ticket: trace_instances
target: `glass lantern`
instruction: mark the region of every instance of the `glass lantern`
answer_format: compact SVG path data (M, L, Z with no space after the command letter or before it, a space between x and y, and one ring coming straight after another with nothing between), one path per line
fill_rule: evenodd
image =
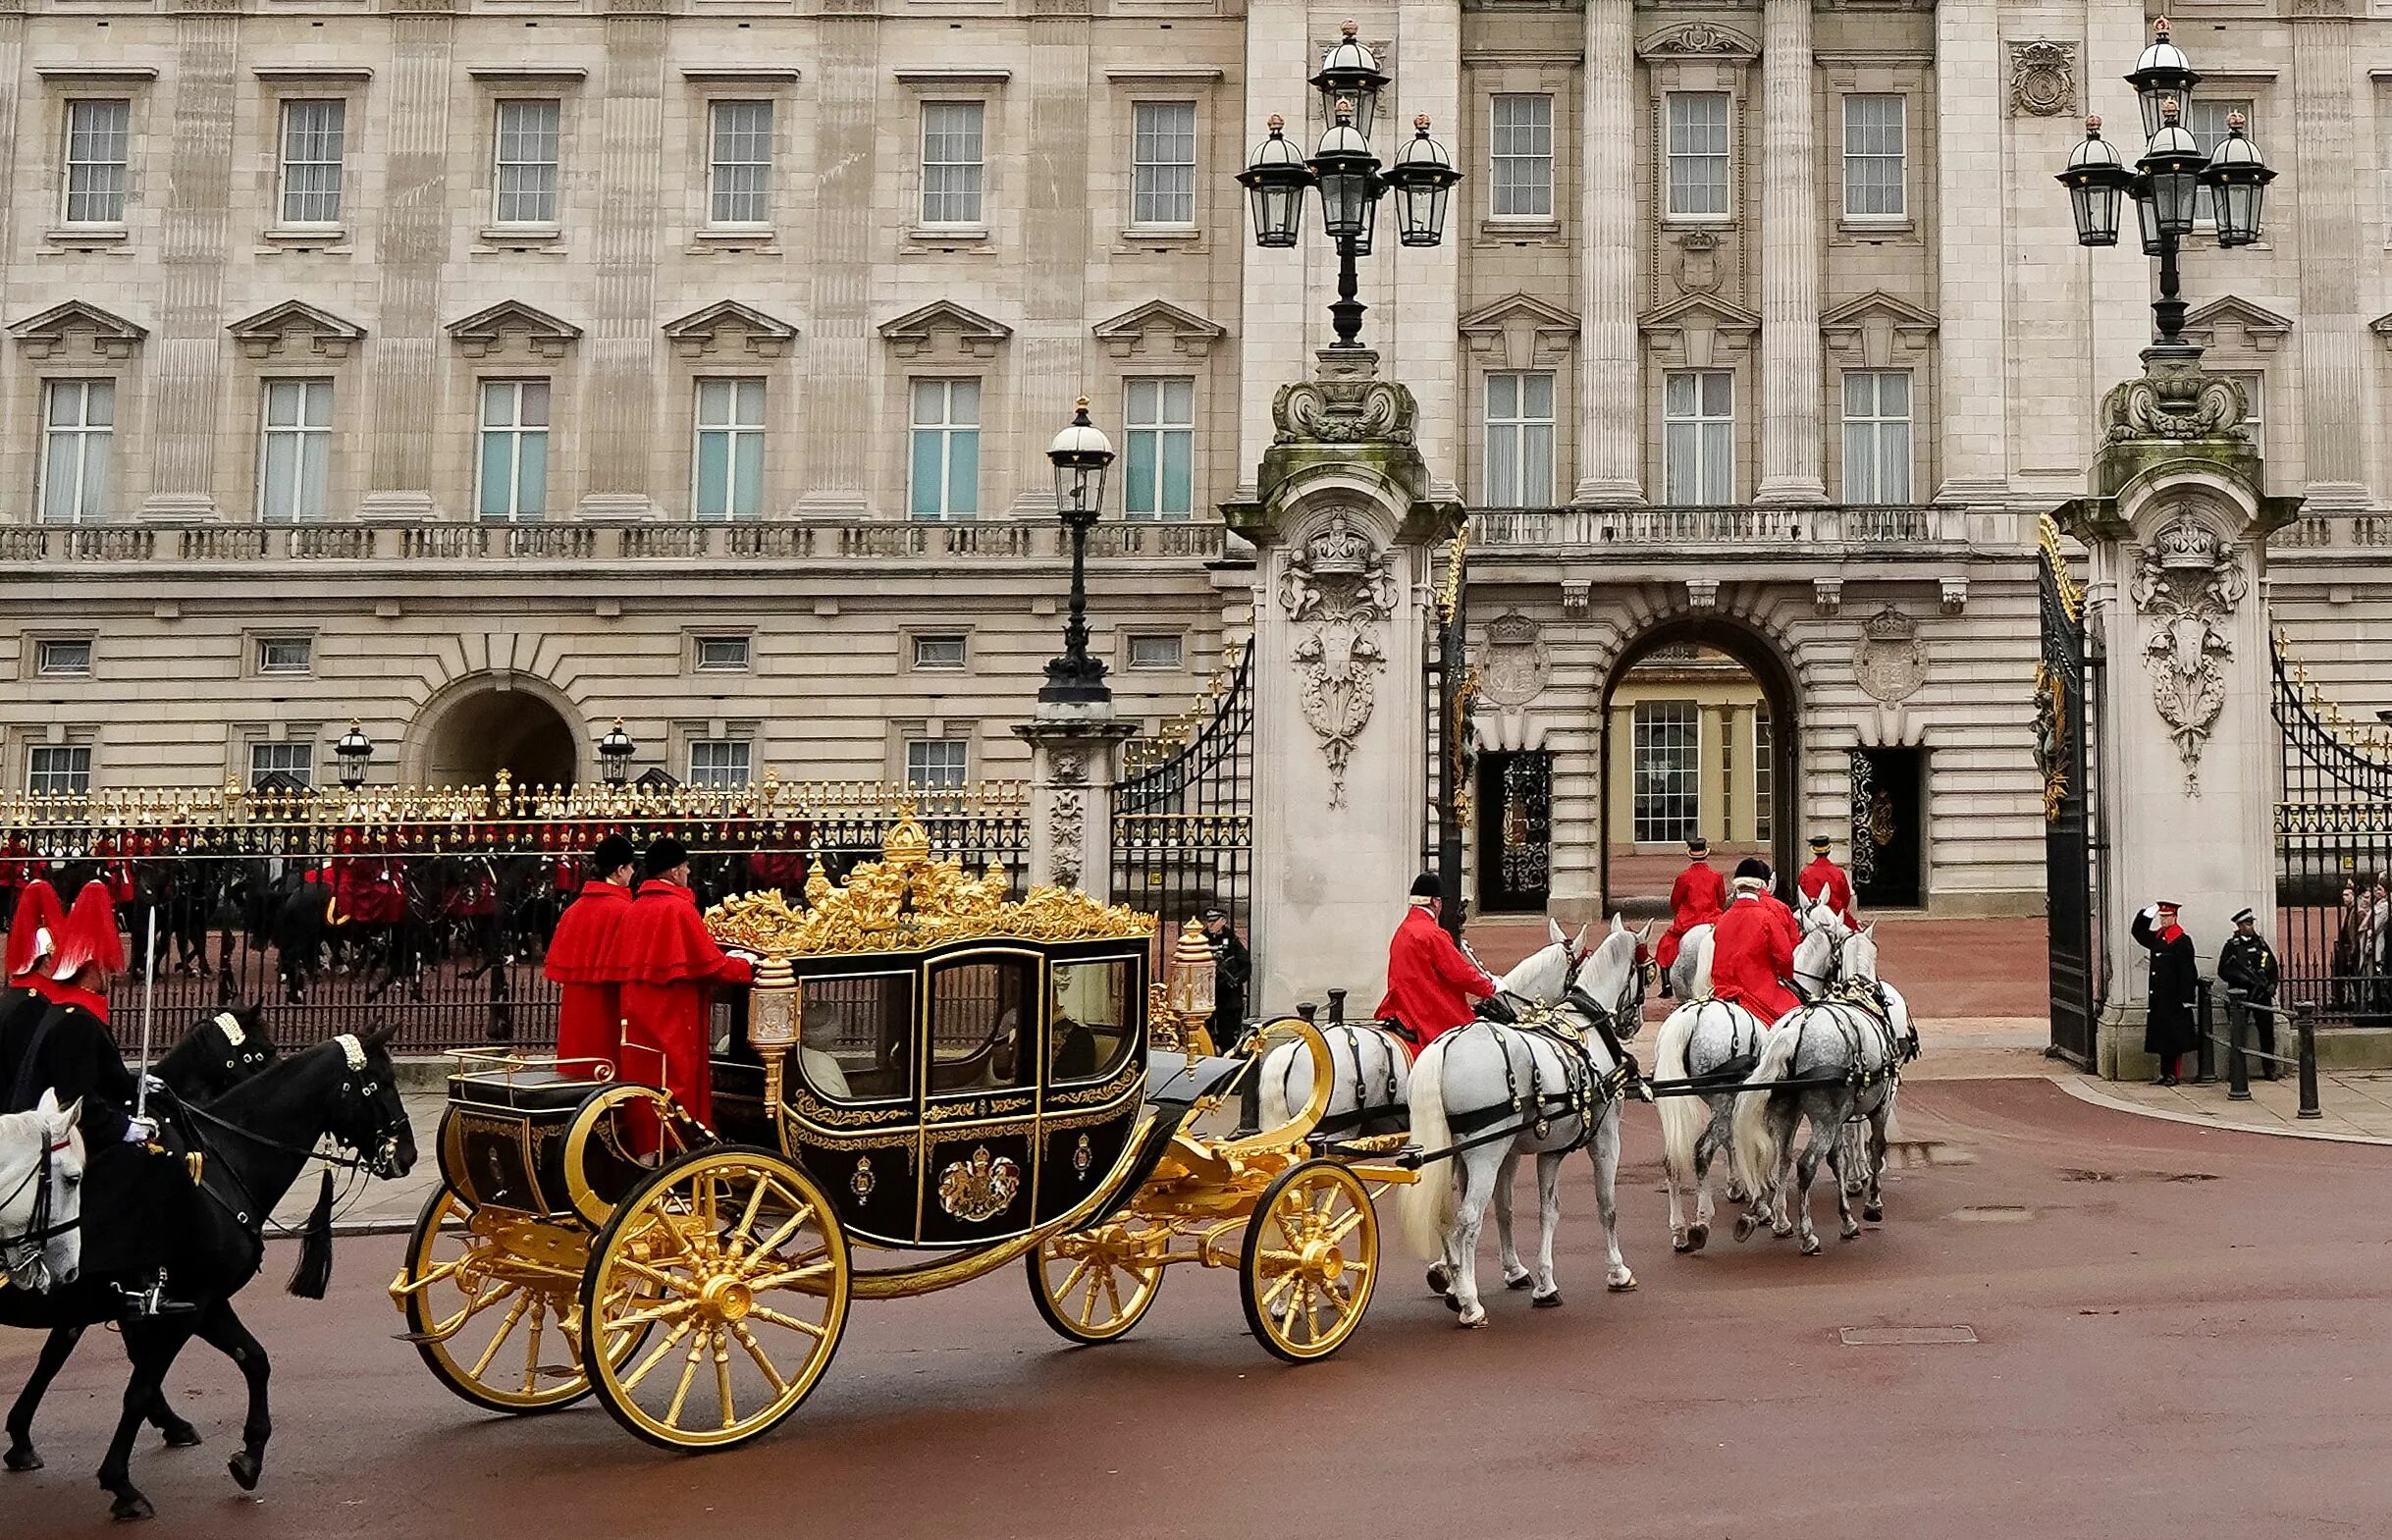
M1074 420L1052 440L1047 455L1053 467L1058 511L1067 524L1094 523L1101 509L1107 468L1116 456L1108 439L1090 421L1090 401L1084 397L1077 400Z
M1267 120L1268 137L1256 148L1246 170L1236 180L1249 190L1257 246L1264 248L1294 248L1300 237L1305 191L1314 180L1295 146L1284 137L1284 120L1275 114Z
M2162 125L2137 165L2149 182L2153 221L2161 235L2181 239L2192 234L2199 206L2202 176L2208 163L2190 132L2182 127L2180 105L2172 99L2162 104Z
M2245 135L2246 117L2239 111L2229 114L2227 136L2217 144L2199 180L2212 194L2217 239L2221 247L2248 245L2258 239L2262 230L2260 217L2265 186L2277 174L2264 164L2255 144Z
M2171 98L2180 105L2188 101L2201 77L2190 68L2189 58L2171 42L2171 23L2164 16L2153 21L2153 42L2142 52L2135 69L2124 78L2137 91L2146 138L2155 136L2164 125L2164 108Z
M1185 924L1170 958L1166 998L1168 1007L1188 1029L1205 1024L1216 1009L1216 963L1199 922L1192 919Z
M1320 93L1325 110L1333 117L1341 110L1351 111L1354 127L1366 142L1373 125L1377 100L1389 78L1379 70L1374 54L1356 39L1357 24L1349 20L1342 25L1342 38L1325 52L1321 71L1309 82Z
M1335 239L1362 240L1367 236L1380 164L1354 124L1354 110L1351 102L1340 101L1335 125L1323 135L1308 165L1319 189L1325 233Z
M2101 119L2097 115L2087 118L2087 135L2072 152L2066 169L2057 178L2070 191L2079 244L2090 247L2109 246L2117 243L2121 198L2133 185L2133 173L2124 165L2114 145L2100 136Z
M1451 189L1462 179L1445 147L1430 136L1430 120L1425 114L1414 118L1415 137L1398 152L1383 178L1396 199L1400 240L1406 246L1436 246L1441 242Z

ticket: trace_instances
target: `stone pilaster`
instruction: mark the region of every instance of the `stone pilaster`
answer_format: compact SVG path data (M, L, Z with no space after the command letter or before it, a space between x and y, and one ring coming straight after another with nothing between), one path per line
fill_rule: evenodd
M2364 417L2365 319L2360 312L2362 200L2352 196L2314 195L2322 189L2355 189L2363 181L2357 153L2353 95L2365 78L2354 65L2350 9L2342 0L2308 0L2291 11L2296 138L2292 147L2299 259L2301 417L2306 431L2306 497L2313 508L2365 508L2368 503Z
M2002 113L2004 96L1996 0L1944 0L1937 6L1938 311L1942 380L1966 385L1939 392L1942 479L1936 501L1997 497L2007 490L2007 350L2003 325L2005 201L1986 191L2004 185Z
M1820 313L1818 148L1813 96L1812 0L1766 0L1764 23L1760 232L1762 255L1760 399L1761 421L1760 475L1754 496L1758 503L1824 503Z
M1463 348L1459 335L1460 252L1468 238L1462 213L1469 201L1457 190L1443 244L1425 248L1401 248L1393 234L1398 212L1392 195L1380 205L1381 234L1373 248L1389 255L1378 263L1388 284L1364 323L1366 343L1374 334L1394 340L1389 370L1413 392L1420 409L1417 444L1437 497L1460 497L1461 434L1473 394L1462 372ZM1432 121L1432 133L1451 148L1473 137L1461 109L1461 8L1455 0L1403 0L1398 7L1395 110L1382 105L1371 147L1382 161L1392 161L1414 136L1413 116L1425 113Z
M1042 718L1013 727L1032 749L1029 880L1034 883L1079 888L1101 902L1112 902L1111 792L1118 780L1122 747L1140 730L1138 722L1113 719L1108 707L1100 713Z
M171 109L172 146L163 234L161 303L150 364L153 373L152 486L141 511L145 517L208 518L215 514L214 472L215 428L226 384L223 307L239 21L230 10L186 0L176 21L177 51Z
M443 348L449 344L439 307L452 212L448 179L450 132L475 133L471 123L456 125L450 101L456 75L453 56L453 20L444 0L403 0L394 8L391 79L384 117L386 195L381 202L375 272L378 284L377 334L371 342L366 408L377 430L371 435L368 489L359 511L369 517L429 518L438 512L433 492L434 436L448 427L442 404Z
M1641 348L1636 317L1639 225L1624 213L1637 207L1635 183L1636 106L1633 0L1586 0L1580 145L1581 302L1578 392L1577 479L1571 498L1578 503L1642 502L1639 448L1644 413L1640 396Z
M1090 180L1090 0L1037 0L1030 26L1029 134L1022 240L1023 312L1012 344L1019 385L1014 406L1019 432L1012 513L1022 517L1051 517L1055 509L1052 472L1043 452L1051 433L1071 420L1072 401L1086 391L1091 341L1087 294L1092 195ZM1118 399L1093 404L1098 419L1118 428L1122 405Z
M812 287L808 326L802 342L806 400L801 414L803 490L798 506L802 513L825 516L858 516L868 509L868 456L876 414L874 349L877 342L869 312L873 288L875 230L885 221L875 194L877 166L878 22L866 4L840 0L826 8L819 26L815 213L805 237L815 253L807 267Z
M591 424L582 510L616 517L648 517L657 509L653 454L660 351L656 285L665 204L662 169L666 23L660 0L610 0L602 91L589 106L597 115L601 209L596 228L595 301L583 345L588 353L586 400Z
M1266 250L1252 247L1250 216L1241 187L1237 239L1248 245L1242 260L1239 345L1239 496L1251 495L1251 478L1273 440L1271 400L1277 387L1302 374L1306 335L1315 322L1317 289L1307 268L1314 252L1327 244L1317 236L1318 205L1308 194L1303 239L1293 249ZM1286 119L1288 138L1309 156L1318 134L1314 93L1305 81L1319 66L1303 4L1249 7L1246 19L1245 97L1247 116L1239 139L1241 160L1266 136L1265 121L1275 113Z

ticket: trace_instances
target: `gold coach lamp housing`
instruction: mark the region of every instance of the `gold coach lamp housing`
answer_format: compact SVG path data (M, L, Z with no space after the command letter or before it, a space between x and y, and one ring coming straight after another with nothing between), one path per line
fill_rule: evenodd
M1170 957L1166 999L1169 1010L1180 1019L1183 1042L1194 1043L1196 1033L1207 1027L1217 1005L1217 970L1214 956L1198 922L1193 919L1185 922ZM1215 1042L1215 1051L1225 1051L1229 1045Z

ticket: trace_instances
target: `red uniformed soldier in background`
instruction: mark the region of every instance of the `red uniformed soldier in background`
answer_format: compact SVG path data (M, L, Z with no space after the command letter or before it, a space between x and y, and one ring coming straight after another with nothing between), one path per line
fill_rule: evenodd
M1670 900L1674 921L1655 948L1654 961L1665 977L1677 959L1685 934L1698 926L1714 923L1727 906L1728 898L1725 880L1708 860L1708 842L1703 836L1697 835L1687 838L1689 865L1674 881Z
M1832 842L1828 836L1815 835L1808 841L1814 858L1798 876L1798 889L1804 897L1814 903L1825 902L1848 929L1857 929L1851 885L1847 875L1830 856Z
M592 862L595 874L561 914L544 960L544 974L560 986L557 1053L567 1073L590 1074L598 1062L613 1066L621 1052L621 992L612 958L621 924L633 904L631 885L637 858L629 839L611 833L597 845Z

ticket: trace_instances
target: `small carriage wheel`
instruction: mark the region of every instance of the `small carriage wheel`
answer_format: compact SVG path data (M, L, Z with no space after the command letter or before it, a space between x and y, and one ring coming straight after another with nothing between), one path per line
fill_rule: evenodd
M581 1362L579 1292L572 1278L545 1276L537 1266L520 1265L494 1237L458 1226L472 1214L471 1206L445 1185L432 1193L415 1224L400 1280L407 1330L426 1365L454 1395L483 1409L519 1414L553 1411L575 1403L590 1392Z
M696 1451L730 1448L760 1436L792 1412L811 1391L834 1354L845 1324L851 1278L845 1236L827 1200L800 1168L776 1151L726 1145L694 1151L655 1172L628 1194L594 1243L580 1297L585 1320L582 1364L600 1401L624 1428L660 1448ZM653 1329L659 1334L635 1354L623 1346Z
M1332 1354L1359 1323L1375 1283L1379 1257L1376 1215L1367 1189L1349 1169L1336 1161L1311 1159L1285 1172L1264 1191L1248 1225L1241 1257L1241 1297L1249 1330L1272 1354L1295 1363Z
M1025 1258L1033 1300L1042 1319L1061 1336L1075 1343L1090 1345L1115 1341L1129 1334L1152 1303L1166 1267L1158 1260L1147 1260L1146 1241L1160 1226L1141 1216L1127 1215L1089 1230L1048 1237Z

